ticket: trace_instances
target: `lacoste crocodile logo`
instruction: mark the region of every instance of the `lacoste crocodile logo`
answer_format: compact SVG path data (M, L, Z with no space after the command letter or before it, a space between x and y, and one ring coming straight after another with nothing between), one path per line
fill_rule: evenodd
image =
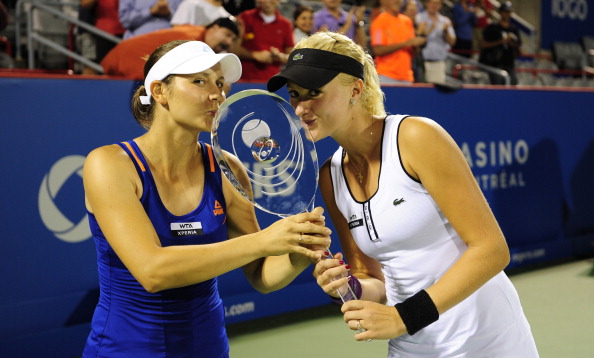
M404 198L399 198L401 199L396 199L393 201L393 205L396 206L404 202L405 202Z

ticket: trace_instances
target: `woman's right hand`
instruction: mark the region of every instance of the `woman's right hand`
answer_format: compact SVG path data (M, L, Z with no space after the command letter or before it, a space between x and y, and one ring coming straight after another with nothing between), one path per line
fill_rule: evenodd
M318 261L313 270L313 275L316 279L317 284L320 286L325 293L332 297L339 298L338 290L348 285L349 279L350 279L349 270L350 266L345 264L342 253L335 253L332 258L328 258Z

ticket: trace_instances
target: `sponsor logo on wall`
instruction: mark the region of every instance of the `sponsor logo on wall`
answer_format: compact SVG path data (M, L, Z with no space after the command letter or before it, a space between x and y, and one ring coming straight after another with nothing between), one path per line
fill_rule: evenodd
M84 156L76 155L71 155L62 158L55 162L43 179L40 186L38 196L38 208L41 219L46 228L58 239L70 243L76 243L81 242L90 238L91 234L88 223L86 212L82 213L81 217L78 221L74 222L63 213L56 200L62 189L72 176L77 176L82 179L82 170L85 158Z
M567 18L573 20L585 21L588 16L588 4L586 0L552 0L551 7L551 14L553 17L562 18L560 19Z
M476 180L483 191L490 190L502 190L512 188L523 187L527 185L524 178L524 173L521 168L527 164L529 157L529 146L525 140L521 139L514 141L510 140L492 141L479 141L475 143L462 143L460 147L475 176Z
M512 254L511 258L511 262L515 264L520 265L525 261L529 261L539 259L546 257L547 253L546 248L539 248L532 250L519 252Z
M226 317L232 317L241 315L251 313L255 311L255 302L251 301L247 301L249 302L240 303L229 306L224 306L225 316Z
M594 7L594 0L541 0L541 7L540 34L541 48L550 49L555 41L561 42L580 43L582 36L594 37L594 14L590 12L590 8Z

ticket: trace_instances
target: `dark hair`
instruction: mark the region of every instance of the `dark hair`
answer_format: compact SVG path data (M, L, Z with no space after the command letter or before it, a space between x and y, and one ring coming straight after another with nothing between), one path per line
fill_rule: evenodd
M0 32L2 31L8 26L9 22L9 12L2 2L0 2Z
M230 30L237 36L239 36L239 29L236 22L234 17L222 17L215 20L206 26L207 30L208 29L215 25L222 27L228 28Z
M313 13L314 11L312 7L307 5L298 5L295 9L293 14L293 18L294 22L303 12L309 11Z
M143 105L140 101L140 96L147 94L143 83L137 89L134 94L131 101L131 107L135 120L144 128L148 130L152 124L154 109L154 100L148 105ZM188 40L175 40L166 43L160 46L152 52L145 64L144 69L144 77L145 79L152 66L167 53L174 48L184 43L188 42ZM167 84L171 81L171 76L168 76L161 81Z

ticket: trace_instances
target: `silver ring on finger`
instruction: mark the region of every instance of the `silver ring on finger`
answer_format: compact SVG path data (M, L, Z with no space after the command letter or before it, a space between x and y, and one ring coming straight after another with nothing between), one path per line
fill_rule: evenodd
M360 320L357 320L357 326L356 328L358 331L362 329L361 325Z
M300 234L299 237L298 241L299 239L299 243L300 242L304 241L303 240L302 234Z

